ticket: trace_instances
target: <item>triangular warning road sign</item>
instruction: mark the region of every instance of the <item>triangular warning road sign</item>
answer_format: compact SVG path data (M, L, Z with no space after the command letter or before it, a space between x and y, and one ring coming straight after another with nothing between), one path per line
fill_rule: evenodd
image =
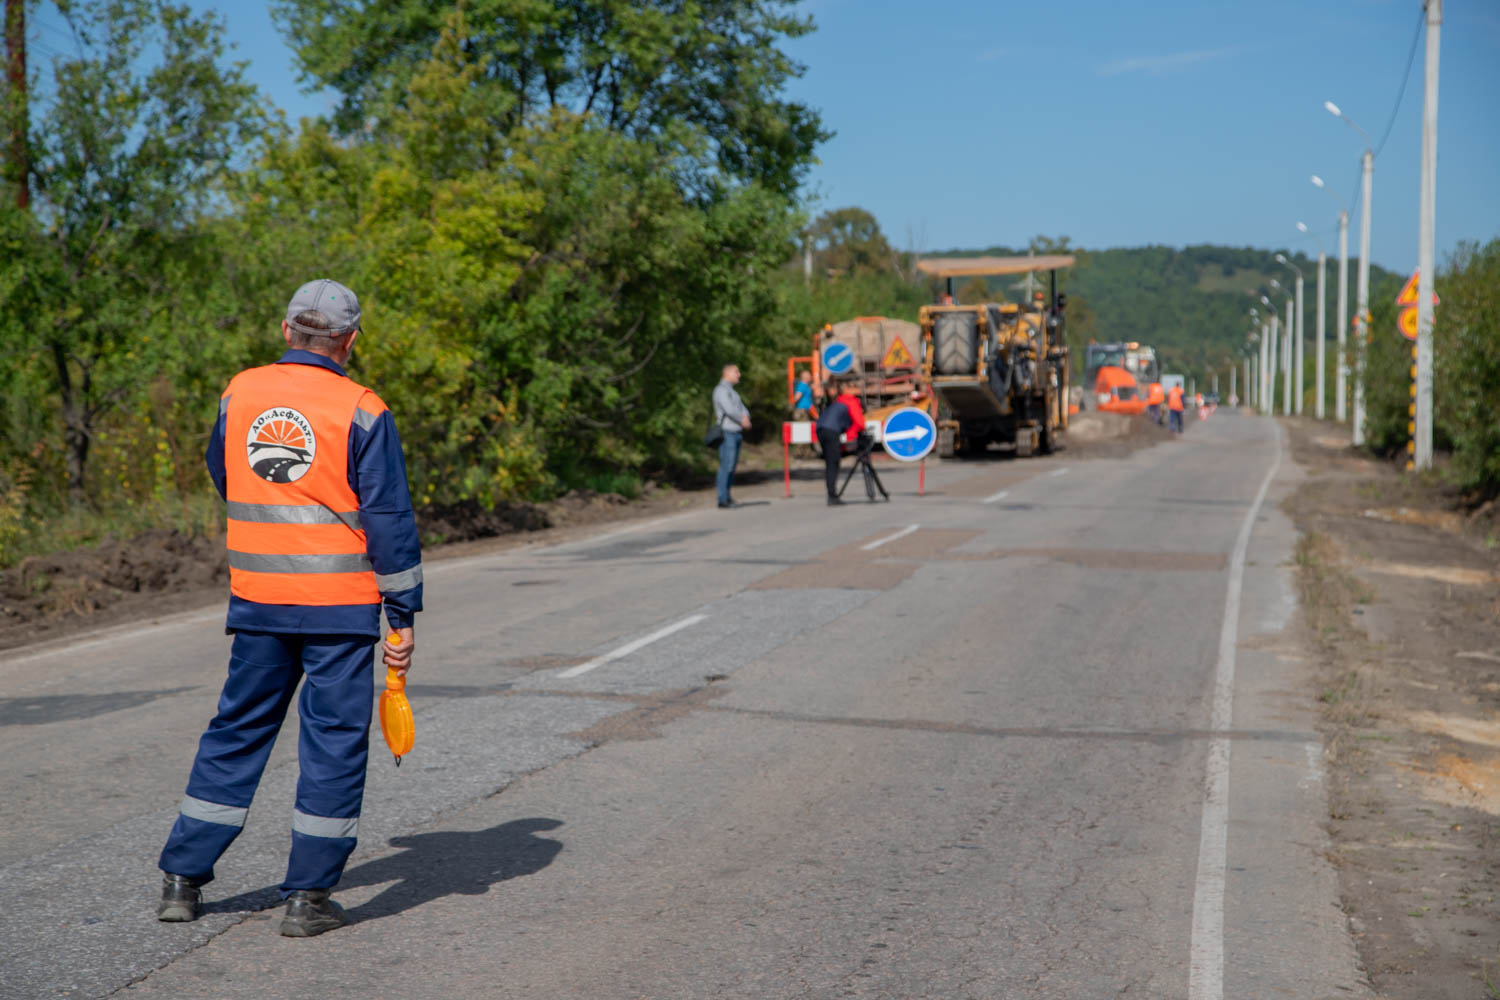
M1420 271L1415 269L1395 300L1397 305L1402 306L1417 305L1419 300L1418 287ZM1439 298L1434 291L1433 300L1434 305L1440 304Z
M901 339L896 337L882 359L882 366L887 368L910 367L916 363Z
M1414 271L1396 298L1396 305L1415 305L1418 301L1418 289L1419 271Z

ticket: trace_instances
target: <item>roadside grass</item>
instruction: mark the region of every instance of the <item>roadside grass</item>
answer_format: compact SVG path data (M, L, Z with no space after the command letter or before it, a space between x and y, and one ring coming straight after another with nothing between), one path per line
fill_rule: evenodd
M77 507L36 516L30 514L22 519L0 549L0 568L9 567L27 558L76 550L97 544L107 538L128 539L155 530L176 530L190 536L217 537L223 535L223 503L214 492L206 492L167 499L142 502L129 501L100 509Z
M1341 663L1342 657L1335 655L1355 633L1349 620L1356 606L1369 603L1375 597L1370 588L1343 568L1337 546L1329 536L1319 532L1308 532L1298 540L1294 553L1301 608L1307 625L1327 665L1318 695L1325 719L1342 727L1359 729L1374 719L1373 696L1367 677L1357 664Z

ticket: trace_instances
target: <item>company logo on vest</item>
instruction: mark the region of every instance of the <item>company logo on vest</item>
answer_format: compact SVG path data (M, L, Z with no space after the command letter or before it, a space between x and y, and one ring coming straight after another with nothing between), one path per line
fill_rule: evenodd
M270 482L289 483L300 479L309 469L316 453L316 439L310 423L300 412L288 407L274 407L264 411L251 422L246 440L247 456L252 469L258 477Z

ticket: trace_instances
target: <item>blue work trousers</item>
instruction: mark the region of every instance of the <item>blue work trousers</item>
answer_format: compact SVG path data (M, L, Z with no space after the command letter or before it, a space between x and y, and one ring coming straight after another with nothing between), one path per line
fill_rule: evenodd
M717 498L720 505L728 504L731 500L730 490L733 476L740 452L742 440L742 432L725 430L719 448L719 467L717 475Z
M333 888L355 846L366 774L373 695L374 639L362 636L327 636L238 632L234 637L228 672L216 715L201 738L180 811L158 862L164 872L211 881L215 863L239 834L293 695L305 675L300 696L299 778L292 820L292 845L283 891Z
M1183 431L1183 411L1174 409L1169 411L1170 425L1170 431L1181 434Z

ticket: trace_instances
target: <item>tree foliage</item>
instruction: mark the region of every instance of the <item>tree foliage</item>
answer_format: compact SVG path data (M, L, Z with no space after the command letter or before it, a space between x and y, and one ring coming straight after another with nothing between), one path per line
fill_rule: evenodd
M1436 277L1435 288L1441 302L1434 312L1434 445L1452 452L1451 473L1454 483L1477 501L1500 496L1500 333L1500 242L1499 238L1484 245L1463 244ZM1398 308L1394 301L1402 283L1393 277L1372 291L1371 339L1367 352L1367 442L1379 454L1404 458L1407 450L1412 358L1411 344L1396 331Z
M225 66L221 27L213 15L194 15L187 7L139 0L98 0L58 4L79 42L76 54L53 59L52 86L33 102L29 138L33 212L0 208L0 238L8 266L0 291L0 320L7 344L26 358L25 370L11 371L12 378L45 386L59 414L68 493L75 503L85 500L89 454L99 438L101 421L172 360L183 359L179 346L201 301L192 291L191 272L212 269L212 255L195 224L238 153L259 135L267 122L238 66Z
M629 138L648 139L685 154L699 181L712 182L714 175L685 143L684 135L701 136L717 172L736 181L757 183L786 197L792 197L811 162L815 145L827 137L816 111L781 95L786 83L803 71L778 45L811 31L811 20L794 14L795 0L468 0L463 6L466 28L457 43L476 69L470 103L494 136L508 135L561 111L593 117L603 129ZM336 90L342 99L333 121L345 133L361 134L372 121L387 128L407 110L411 81L429 58L455 5L437 0L273 0L274 16L293 46L304 80Z

